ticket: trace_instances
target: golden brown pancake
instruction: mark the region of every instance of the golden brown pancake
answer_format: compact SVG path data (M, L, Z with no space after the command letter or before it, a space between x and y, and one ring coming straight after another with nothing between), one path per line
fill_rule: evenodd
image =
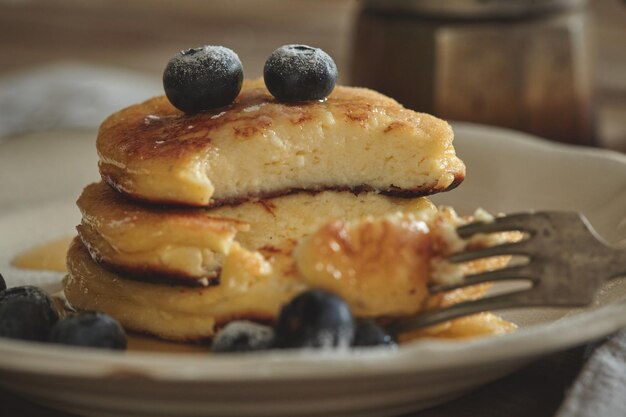
M137 276L154 275L161 277L175 277L179 279L205 280L217 277L223 259L223 255L233 242L237 232L248 227L246 223L232 219L211 216L202 210L167 209L135 204L127 200L105 184L100 183L87 186L76 203L83 214L81 223L77 228L81 238L95 260L121 272L131 272Z
M331 221L299 244L294 252L292 244L264 256L259 252L246 250L236 243L232 244L224 260L218 284L205 287L193 287L136 281L104 269L94 261L79 240L75 240L68 254L68 275L63 284L68 301L78 309L100 310L114 316L128 329L149 333L171 340L199 340L212 337L217 327L232 320L244 318L260 321L273 321L281 307L296 294L308 288L325 288L344 296L356 316L391 320L450 303L482 296L487 287L482 285L431 297L426 290L428 283L434 281L432 262L458 246L458 242L449 240L441 227L442 222L454 225L458 219L448 217L449 213L439 213L423 220L412 214L397 214L351 221L338 225L337 221ZM505 265L507 260L499 257L499 260L477 261L466 270L474 272ZM377 252L367 243L373 238L379 238L390 247ZM428 250L422 250L431 243L437 243Z
M272 199L244 203L234 206L223 206L212 210L163 208L138 204L128 200L103 183L87 185L77 203L84 217L78 229L82 241L96 261L109 269L138 278L196 281L205 285L218 276L224 258L234 241L251 250L260 250L268 255L312 232L330 218L343 220L356 219L368 214L377 216L397 212L424 213L437 210L426 198L404 199L388 197L373 193L354 194L347 192L298 193Z
M338 86L325 101L300 104L278 103L264 87L262 80L246 81L240 94L232 105L225 108L194 115L187 115L174 108L163 95L112 114L100 127L97 142L100 172L103 179L123 194L143 201L194 206L211 206L278 196L304 190L326 190L373 191L397 197L417 197L451 189L464 180L465 166L455 155L452 130L446 122L431 116L406 109L392 99L371 90Z
M302 284L292 280L290 276L272 276L264 272L266 268L262 258L244 251L240 253L236 250L231 253L231 262L236 264L237 274L223 273L219 285L192 287L184 285L172 285L127 279L98 265L91 257L79 239L75 239L68 252L68 274L64 280L65 296L72 306L81 310L97 310L112 315L128 330L151 334L167 340L180 341L198 341L213 337L217 327L233 320L245 318L257 321L270 321L277 315L279 308L303 288Z
M300 241L294 253L294 257L300 277L308 286L326 289L341 296L351 305L353 313L362 317L394 317L409 316L423 310L435 308L454 297L455 292L445 295L429 296L427 287L429 283L450 284L461 281L463 276L504 266L509 259L504 257L488 258L461 264L448 263L445 258L454 252L460 251L467 247L489 246L511 238L510 234L476 236L469 240L460 239L455 231L456 227L467 222L468 218L462 219L451 208L442 208L437 211L427 211L419 213L398 213L381 216L368 216L355 220L333 220ZM476 286L458 293L464 299L473 295L482 295L487 287Z

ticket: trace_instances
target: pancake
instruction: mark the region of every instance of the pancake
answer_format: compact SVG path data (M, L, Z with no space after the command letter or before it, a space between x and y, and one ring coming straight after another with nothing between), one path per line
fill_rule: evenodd
M195 287L138 281L125 278L100 266L94 261L79 239L74 239L67 254L68 274L63 281L65 296L71 305L80 310L95 310L104 312L116 318L127 330L155 335L163 339L178 341L201 341L212 337L218 327L232 320L247 319L263 322L273 320L281 306L303 289L302 285L288 276L276 277L268 274L262 257L245 252L232 251L231 262L238 262L236 275L223 275L218 286Z
M77 227L80 237L95 260L108 267L119 271L133 273L136 277L149 276L193 280L203 280L205 284L212 278L217 277L223 260L223 255L233 242L237 232L248 228L247 224L236 220L209 216L204 211L192 210L163 209L144 205L137 205L125 199L105 184L100 183L87 186L76 203L83 214L81 224Z
M350 238L346 238L347 244L337 242L334 234L327 234L325 230L336 230L336 220L322 226L307 240L303 240L294 251L295 243L287 244L269 256L245 249L235 242L224 259L219 284L205 287L195 287L138 281L121 276L102 267L93 260L79 239L75 239L68 253L68 275L64 281L65 294L71 305L82 310L99 310L112 315L130 330L153 334L165 339L183 341L195 341L211 338L219 327L232 320L241 319L270 322L275 319L281 307L300 292L308 288L326 288L344 296L356 316L392 320L451 303L483 296L488 286L480 285L431 297L426 290L428 283L434 281L428 263L448 252L459 243L443 238L432 252L421 250L427 243L437 240L429 233L424 233L424 226L439 237L447 234L432 231L447 219L439 213L424 221L410 214L395 214L376 218L366 217L361 220L348 222ZM355 241L368 241L372 228L383 231L384 242L390 245L389 250L378 253L367 247L354 244ZM468 271L481 271L489 268L505 266L507 259L502 258L474 262ZM325 273L337 270L345 271L356 270L358 274L335 277L331 282ZM331 249L332 253L316 250L308 241ZM397 245L403 242L410 243L406 248ZM334 243L339 244L340 249L333 252ZM351 253L347 260L341 258Z
M196 281L205 285L218 276L225 256L235 240L246 249L259 250L268 255L312 232L328 219L357 219L367 214L378 216L395 212L428 213L437 210L426 198L404 199L394 198L372 193L353 194L348 192L299 193L272 199L244 203L234 206L225 206L210 210L162 208L134 203L124 198L104 183L87 185L77 203L83 215L78 231L81 239L95 260L107 268L136 278Z
M101 124L97 140L100 173L103 179L120 192L135 199L151 202L192 206L214 206L283 195L299 191L343 190L356 192L371 191L398 197L417 197L451 189L460 183L465 175L465 166L455 155L452 130L447 123L435 117L406 109L392 99L371 90L338 86L325 101L291 104L277 102L264 87L262 80L245 81L242 91L233 104L225 108L194 115L187 115L174 108L163 95L114 113Z
M454 298L456 294L465 299L483 295L485 287L477 286L459 293L452 292L445 295L429 296L428 283L453 284L462 280L463 276L486 270L496 269L504 266L508 261L508 257L494 257L461 264L448 263L445 258L451 254L467 248L490 246L514 238L511 233L495 235L480 235L468 240L460 239L454 229L470 220L461 218L451 208L442 208L437 211L420 212L418 216L413 213L396 213L377 217L367 216L354 221L334 220L322 226L312 234L302 239L294 252L294 256L299 275L306 285L325 289L339 295L351 305L353 313L361 317L388 317L409 316L423 310L436 308Z

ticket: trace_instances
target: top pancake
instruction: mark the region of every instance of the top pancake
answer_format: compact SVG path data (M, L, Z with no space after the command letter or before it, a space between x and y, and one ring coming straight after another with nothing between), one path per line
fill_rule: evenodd
M300 104L290 104L277 102L265 88L261 80L245 82L242 91L233 104L225 108L194 115L187 115L174 108L163 95L116 112L103 122L97 140L100 171L104 180L121 192L136 199L152 202L194 206L213 206L281 195L303 190L332 190L375 191L394 196L411 197L426 195L452 188L464 180L465 166L456 156L452 144L453 132L447 123L432 116L405 109L395 101L371 90L338 86L325 101Z

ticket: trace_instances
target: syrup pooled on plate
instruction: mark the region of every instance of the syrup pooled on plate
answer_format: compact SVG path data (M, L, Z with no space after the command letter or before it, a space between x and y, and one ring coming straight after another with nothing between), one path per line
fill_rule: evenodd
M515 330L515 325L490 313L486 312L444 323L425 329L401 335L399 339L400 343L405 343L414 339L425 338L452 339L462 339L490 335L505 334ZM72 238L64 237L38 245L19 254L12 260L11 265L17 268L24 269L60 272L67 272L65 261L68 248ZM205 353L210 352L210 344L194 343L180 343L161 340L153 336L129 333L127 335L129 351L159 352L166 353ZM62 293L58 293L53 297L62 314L66 314L71 311Z
M20 253L11 260L11 265L17 268L24 269L48 271L61 272L66 272L66 254L73 237L64 237L35 246Z

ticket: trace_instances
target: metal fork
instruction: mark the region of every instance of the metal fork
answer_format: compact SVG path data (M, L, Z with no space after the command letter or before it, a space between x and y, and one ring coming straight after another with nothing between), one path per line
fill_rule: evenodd
M428 326L463 316L485 311L526 307L577 307L589 305L594 299L595 294L604 282L626 274L626 251L611 247L601 238L582 214L575 212L546 211L514 214L497 218L489 223L477 222L462 226L456 230L462 238L468 238L478 233L492 233L510 231L522 231L528 237L520 241L453 254L447 260L458 263L499 255L520 255L528 258L528 262L520 265L514 265L491 271L466 276L460 284L448 286L438 285L430 286L430 293L434 294L481 283L511 280L527 280L532 284L529 288L461 303L448 307L423 313L409 319L397 322L388 327L395 334Z

